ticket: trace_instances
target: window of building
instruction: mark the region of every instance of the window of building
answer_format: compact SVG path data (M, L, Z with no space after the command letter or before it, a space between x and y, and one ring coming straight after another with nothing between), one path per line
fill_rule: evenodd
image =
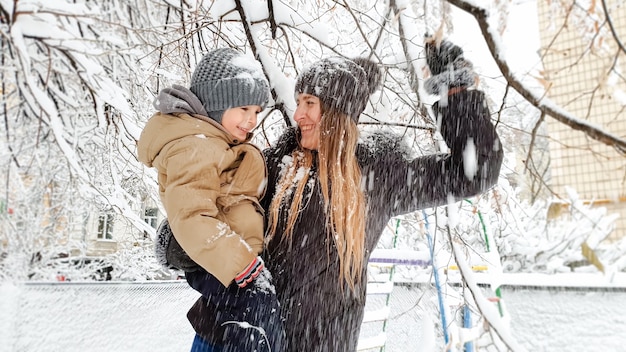
M107 214L102 214L99 216L98 223L97 238L101 240L113 240L113 218L114 220L113 214Z
M152 227L156 229L157 227L158 208L145 208L144 215L144 221Z

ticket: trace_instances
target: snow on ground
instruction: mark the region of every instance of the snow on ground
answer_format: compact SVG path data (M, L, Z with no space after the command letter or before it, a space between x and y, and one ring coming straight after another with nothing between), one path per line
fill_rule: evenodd
M193 332L186 319L185 314L198 295L181 281L134 283L52 283L26 284L0 283L0 351L16 351L130 351L171 352L188 351L193 337ZM626 344L626 286L615 284L586 287L584 283L589 277L580 276L565 278L554 276L552 281L565 283L567 287L552 287L545 284L545 278L541 277L533 282L544 284L528 287L533 283L530 277L520 277L521 286L510 286L516 276L509 274L504 276L507 285L502 287L502 296L511 319L511 331L520 344L530 351L621 351ZM441 325L436 310L436 292L430 284L396 285L391 296L390 315L386 330L386 352L421 351L420 346L434 335L439 347L442 342ZM362 337L373 336L381 332L382 326L364 326ZM373 307L368 301L368 310Z

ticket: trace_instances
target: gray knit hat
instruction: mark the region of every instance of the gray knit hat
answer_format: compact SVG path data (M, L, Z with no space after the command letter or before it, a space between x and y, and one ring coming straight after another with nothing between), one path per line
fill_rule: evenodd
M360 115L365 108L371 94L379 87L382 77L382 72L377 64L366 58L347 59L339 57L334 57L320 60L314 63L298 76L295 87L296 96L302 93L310 94L319 98L325 108L337 110L351 117L354 121L358 121Z
M259 62L232 48L220 48L207 53L196 67L191 80L190 89L202 103L209 116L220 123L225 110L236 107L250 105L258 105L265 109L269 98L269 85L264 75Z

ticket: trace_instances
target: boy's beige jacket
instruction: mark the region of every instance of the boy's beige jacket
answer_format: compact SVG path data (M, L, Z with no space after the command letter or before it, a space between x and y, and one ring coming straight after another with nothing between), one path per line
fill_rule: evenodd
M149 167L155 167L158 172L159 192L174 236L191 258L226 286L230 284L236 275L244 269L262 250L264 230L263 211L258 201L266 190L267 172L261 151L251 144L238 142L218 123L199 115L179 114L172 115L156 113L147 123L137 144L139 160Z

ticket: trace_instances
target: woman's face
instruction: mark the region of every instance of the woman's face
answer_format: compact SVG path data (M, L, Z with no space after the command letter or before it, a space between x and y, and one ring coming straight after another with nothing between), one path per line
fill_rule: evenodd
M298 125L301 133L300 142L301 146L306 149L315 150L319 149L320 139L320 127L322 115L320 99L310 94L303 93L298 95L296 100L297 108L294 115L294 119Z

